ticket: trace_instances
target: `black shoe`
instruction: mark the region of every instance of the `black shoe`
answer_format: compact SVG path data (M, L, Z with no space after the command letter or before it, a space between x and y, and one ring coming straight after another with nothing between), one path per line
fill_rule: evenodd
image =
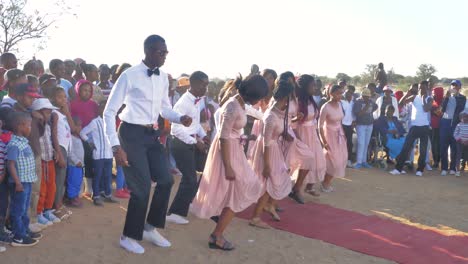
M27 236L22 239L18 239L14 238L11 244L14 247L28 247L35 246L40 241L31 238L28 236Z
M294 200L298 203L301 204L305 204L305 203L302 197L301 197L295 192L291 192L289 195L290 198Z
M9 232L5 232L5 229L2 227L0 227L0 242L7 243L11 243L12 241L12 234Z
M35 240L40 240L43 236L40 232L34 233L35 232L30 232L29 231L28 236L31 238Z
M219 221L219 216L212 216L210 219L216 223L220 222Z
M99 206L103 206L104 204L103 200L99 197L94 199L93 200L94 205Z

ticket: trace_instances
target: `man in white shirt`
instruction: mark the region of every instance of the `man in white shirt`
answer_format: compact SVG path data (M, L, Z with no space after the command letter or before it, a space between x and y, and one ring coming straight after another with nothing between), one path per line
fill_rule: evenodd
M190 77L190 87L188 92L184 93L175 105L174 110L181 114L184 114L192 118L192 123L188 128L180 124L173 124L171 128L171 133L174 138L172 145L172 152L179 170L182 172L182 178L177 193L168 212L167 221L179 224L189 224L188 220L184 218L188 213L190 204L196 194L198 187L197 175L196 171L197 165L197 155L205 155L208 149L209 140L200 122L200 110L199 106L202 96L205 95L209 81L208 77L204 72L196 71Z
M352 168L352 154L353 144L352 140L354 131L355 123L355 116L353 112L354 101L354 89L349 89L349 85L348 88L344 96L344 98L341 102L343 109L344 113L344 117L342 121L342 125L347 141L348 158L348 162L347 166Z
M410 91L407 92L400 102L401 104L412 103L411 120L411 127L406 138L401 152L396 159L397 163L394 170L390 172L393 175L405 173L402 169L411 151L414 146L414 142L419 138L420 150L420 155L418 161L418 168L416 174L418 176L422 176L426 163L427 148L429 137L430 129L429 127L430 121L428 117L428 112L431 111L433 99L427 94L428 84L427 80L419 83L419 95L412 95Z
M169 84L168 75L159 69L164 63L168 53L166 44L164 39L157 35L151 35L145 40L144 45L145 58L142 63L128 69L119 77L110 94L104 114L105 132L112 148L117 164L123 167L126 178L126 182L131 192L123 234L120 240L120 245L129 252L140 254L144 254L144 248L136 241L145 239L160 247L170 247L171 243L158 233L156 228L164 228L170 193L174 179L169 173L166 155L163 146L158 140L159 131L154 129L160 114L164 118L174 123L181 123L185 126L190 126L192 119L186 115L182 116L172 109L168 95ZM145 222L152 181L157 183L152 200L146 223ZM123 104L127 105L119 115L122 122L117 136L115 121L117 113Z

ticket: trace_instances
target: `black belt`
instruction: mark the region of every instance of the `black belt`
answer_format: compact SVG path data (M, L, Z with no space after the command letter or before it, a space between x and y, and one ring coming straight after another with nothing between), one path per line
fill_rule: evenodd
M153 124L136 124L130 123L123 121L121 122L124 124L132 127L136 127L144 129L145 132L148 133L149 133L158 138L160 136L161 132L159 129L155 129Z

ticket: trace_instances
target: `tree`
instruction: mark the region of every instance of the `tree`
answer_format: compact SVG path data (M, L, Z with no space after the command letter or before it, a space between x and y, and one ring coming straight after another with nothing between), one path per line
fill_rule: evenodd
M421 64L418 68L418 70L416 74L419 79L424 80L428 79L429 78L434 75L437 71L435 67L433 65L429 64Z
M361 75L361 83L364 85L368 83L374 82L374 78L375 72L377 69L377 65L375 64L367 64L365 68L365 70Z
M29 13L26 10L27 0L0 0L0 53L3 53L17 50L18 44L27 40L40 40L47 37L47 31L57 20L62 15L70 13L71 7L67 6L63 0L59 0L54 4L60 11L57 13L43 13L36 10Z
M347 82L348 84L351 80L351 77L344 73L338 73L336 77L337 80L341 79Z

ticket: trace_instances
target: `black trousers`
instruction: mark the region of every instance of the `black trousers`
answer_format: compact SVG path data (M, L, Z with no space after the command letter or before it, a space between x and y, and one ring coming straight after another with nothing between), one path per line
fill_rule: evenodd
M198 153L196 150L196 146L187 144L177 138L174 138L172 146L172 152L178 168L182 174L182 178L176 195L169 210L169 214L176 214L182 216L188 216L189 207L198 189L198 182L196 170L197 170L197 157Z
M353 143L352 139L353 135L353 126L350 126L342 125L347 141L347 142L348 160L352 160L352 155Z
M165 151L158 139L159 133L151 128L148 128L123 122L119 129L119 137L121 145L127 154L129 167L123 167L126 179L126 183L131 191L131 197L129 201L123 235L136 240L141 240L143 234L145 222L145 217L147 216L146 222L151 225L158 228L164 228L171 189L173 184L173 180L172 176L169 172ZM147 214L151 185L152 180L157 183L151 202L148 215Z
M85 177L91 179L95 178L94 177L94 173L93 164L94 163L93 158L93 150L90 146L86 141L82 141L83 146L84 150L84 157L85 173Z
M431 141L431 145L434 164L439 164L440 162L440 129L438 128L432 128Z
M397 163L395 168L400 171L402 170L407 159L411 151L414 146L414 142L419 138L420 140L418 166L417 170L423 172L426 164L426 160L427 148L430 132L429 126L414 126L410 128L410 129L404 143L402 150L396 159Z

